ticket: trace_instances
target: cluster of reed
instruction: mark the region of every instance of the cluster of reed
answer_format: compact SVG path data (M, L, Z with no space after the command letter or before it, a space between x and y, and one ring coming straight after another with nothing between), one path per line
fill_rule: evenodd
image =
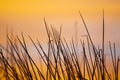
M117 55L116 57L116 52L115 43L113 49L110 42L109 41L109 45L112 63L113 71L115 72L110 73L106 65L107 64L105 60L106 59L104 51L104 16L103 19L103 35L102 48L96 48L91 38L90 34L83 18L80 12L79 13L84 24L85 28L87 32L87 43L83 42L85 41L80 40L82 48L80 48L82 52L83 53L78 53L76 49L75 43L73 39L72 38L71 43L69 43L64 39L62 39L61 35L62 27L60 27L60 31L57 31L54 27L53 29L52 25L50 30L44 18L44 21L46 30L48 38L47 51L43 47L39 40L37 40L37 44L30 36L28 36L37 52L37 54L41 60L39 61L40 65L37 63L36 62L30 54L32 52L30 52L25 40L24 36L21 32L22 39L19 38L21 37L16 36L16 40L17 40L19 44L18 44L9 37L9 35L7 35L7 47L5 47L2 45L0 45L0 77L1 79L12 80L56 80L87 80L85 79L92 80L119 80L119 65L120 59ZM82 65L80 62L81 59L80 58L84 59L83 60ZM78 56L78 54L83 54L83 56L82 57ZM89 46L85 46L86 43ZM41 65L42 67L39 66ZM43 69L44 67L44 71Z

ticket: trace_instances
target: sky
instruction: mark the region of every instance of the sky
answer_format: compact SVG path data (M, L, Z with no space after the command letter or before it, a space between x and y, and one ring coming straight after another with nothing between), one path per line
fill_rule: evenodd
M111 41L119 43L120 37L119 33L120 27L119 28L120 22L120 1L118 0L18 0L0 0L0 33L1 43L3 43L5 38L3 38L6 31L6 25L8 25L9 31L9 33L11 28L12 28L14 33L14 35L19 34L22 32L26 34L27 35L29 35L34 38L39 38L41 41L42 42L46 41L45 35L46 36L45 30L44 23L43 19L45 18L49 26L52 24L58 31L60 26L62 23L62 32L63 36L67 38L69 41L74 35L75 29L74 27L76 22L77 22L78 32L78 37L82 37L80 36L86 34L84 27L84 26L79 15L78 11L81 11L82 14L95 43L99 43L101 42L102 22L102 12L104 8L105 16L105 34L106 42Z

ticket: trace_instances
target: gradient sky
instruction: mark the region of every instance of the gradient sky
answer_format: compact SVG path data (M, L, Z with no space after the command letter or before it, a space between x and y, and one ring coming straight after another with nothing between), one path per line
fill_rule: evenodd
M24 34L28 34L34 38L38 38L38 37L44 42L45 40L44 35L45 37L44 31L45 31L43 19L45 17L47 22L49 25L51 24L56 28L59 30L59 27L62 23L63 29L63 34L68 40L71 39L72 36L74 36L74 27L76 20L78 24L78 32L79 36L85 34L85 30L82 22L80 17L78 13L78 9L79 10L81 11L92 36L93 36L94 41L97 43L101 42L102 21L102 12L104 8L105 13L106 39L106 41L112 40L111 41L119 43L120 37L119 33L120 29L120 0L18 0L0 0L0 38L3 39L3 34L5 34L5 28L7 23L10 30L11 26L12 27L14 31L14 33L19 34L21 30ZM5 40L1 41L1 43ZM41 33L41 37L40 35Z

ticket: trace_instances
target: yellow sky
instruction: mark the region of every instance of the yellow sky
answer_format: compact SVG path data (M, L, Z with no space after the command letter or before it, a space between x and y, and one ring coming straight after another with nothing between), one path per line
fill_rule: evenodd
M79 9L84 9L88 11L93 10L93 11L96 10L104 8L108 10L114 11L115 10L120 10L119 3L120 5L120 1L118 0L98 0L100 1L96 0L18 0L20 1L16 0L1 0L0 3L0 12L4 14L10 14L19 15L17 14L21 15L26 14L28 15L33 14L31 15L38 14L43 15L58 14L65 14L69 15L71 13L68 13L73 11L73 10L75 11Z
M40 33L39 28L40 30L44 29L39 26L44 26L43 19L45 16L46 18L48 23L58 27L61 24L63 24L63 34L67 36L65 37L68 37L68 33L72 35L74 31L71 30L73 30L72 26L73 27L76 20L78 21L78 25L81 26L82 24L82 22L77 11L79 10L82 12L88 26L90 26L90 29L93 34L95 34L94 30L95 31L96 30L100 31L96 28L97 25L99 29L102 25L102 11L104 7L105 12L106 22L106 26L110 26L110 28L114 28L111 26L115 25L114 29L111 30L115 30L113 33L116 32L115 36L117 34L119 34L116 31L117 30L119 29L120 17L120 0L0 0L0 20L1 24L6 23L10 24L14 30L19 32L19 30L27 33L34 37L39 37L35 35L41 34L42 30ZM0 27L0 29L3 29L3 27ZM82 28L80 31L83 32ZM34 32L34 34L32 33L30 32ZM111 33L109 30L108 32ZM111 24L111 25L109 24L110 22ZM96 37L98 36L97 34ZM44 34L43 32L42 34ZM111 35L110 33L109 35ZM117 35L116 37L118 37ZM97 37L96 39L98 39Z

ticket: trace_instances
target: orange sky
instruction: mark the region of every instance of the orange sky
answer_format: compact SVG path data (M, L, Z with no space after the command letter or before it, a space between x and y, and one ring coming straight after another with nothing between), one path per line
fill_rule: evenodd
M91 15L91 12L94 13L94 11L99 11L104 8L106 11L107 12L111 12L110 14L114 15L118 15L120 12L120 6L119 8L120 1L118 0L102 0L98 1L94 0L88 1L90 0L19 0L21 1L15 0L10 0L4 1L6 0L1 0L0 3L0 12L1 12L0 14L2 14L6 16L6 15L9 16L14 15L14 17L18 16L20 17L24 15L25 16L37 15L40 16L53 16L53 15L57 17L67 17L74 16L72 17L76 16L73 14L76 13L77 9L78 11L79 9L88 13L90 13L89 16Z
M85 34L84 28L78 12L79 9L82 13L88 26L91 33L94 37L92 38L94 39L99 42L100 42L101 37L97 37L100 36L101 36L102 24L102 11L104 7L105 13L105 17L106 33L107 37L106 35L107 41L115 37L114 40L117 41L119 40L118 37L120 37L118 34L119 34L120 26L119 28L120 22L120 1L118 0L90 0L92 1L88 0L18 0L0 0L0 22L2 26L0 26L0 33L1 33L0 37L2 37L2 34L5 34L5 24L9 24L10 25L8 26L13 28L15 33L18 32L22 31L25 33L30 35L35 38L37 37L41 37L38 35L40 34L44 34L44 26L43 19L45 16L48 23L48 24L52 24L56 27L59 27L61 23L63 26L63 35L69 39L73 36L74 36L74 25L76 20L78 23L79 28L79 32L78 32L80 35ZM44 42L43 36L41 38ZM98 32L98 34L97 35L94 33ZM4 24L4 28L3 26Z

